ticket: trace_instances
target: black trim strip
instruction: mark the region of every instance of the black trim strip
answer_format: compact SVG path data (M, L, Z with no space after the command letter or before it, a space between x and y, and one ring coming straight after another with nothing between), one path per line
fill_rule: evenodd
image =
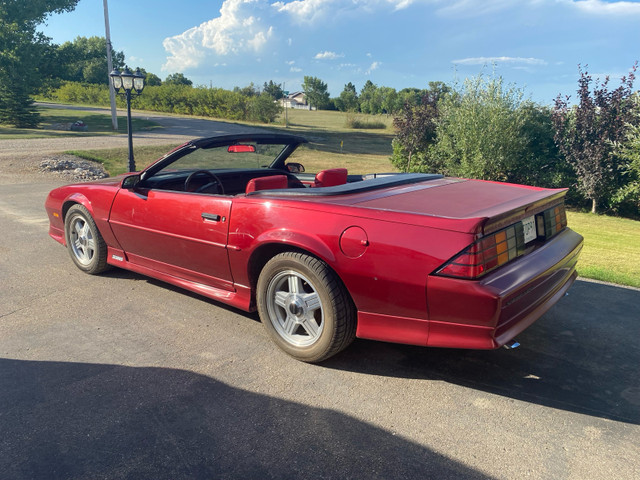
M444 178L441 174L420 174L402 173L391 176L380 177L368 180L329 187L294 189L263 190L248 193L247 196L261 195L296 196L333 196L366 192L368 191L417 183Z

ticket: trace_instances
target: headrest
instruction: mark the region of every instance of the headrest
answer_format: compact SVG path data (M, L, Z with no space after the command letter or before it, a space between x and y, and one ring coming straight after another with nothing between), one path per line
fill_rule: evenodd
M314 187L326 187L338 185L342 185L347 183L348 172L346 168L337 168L331 169L324 170L318 173L315 178Z
M275 175L271 176L268 176L251 179L248 183L246 187L245 193L263 190L280 189L287 188L288 184L288 179L286 175Z

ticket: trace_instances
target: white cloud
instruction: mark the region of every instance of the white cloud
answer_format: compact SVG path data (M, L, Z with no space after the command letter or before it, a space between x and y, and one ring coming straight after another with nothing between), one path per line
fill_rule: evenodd
M164 49L170 54L162 70L175 71L182 71L200 65L207 53L213 53L222 56L248 51L259 52L273 34L273 27L265 25L263 21L256 14L268 7L266 0L225 0L220 9L219 16L175 36L166 38L163 42Z
M400 10L406 8L415 2L426 1L424 0L355 0L348 2L341 0L295 0L291 1L276 1L270 5L279 12L285 12L294 17L297 21L309 23L313 23L323 18L330 16L334 18L347 11L353 11L358 12L364 10L371 10L382 7L387 7L391 6L396 10ZM430 2L439 0L425 0Z
M374 61L369 67L367 71L365 73L368 75L372 73L373 71L378 69L382 64L382 62Z
M314 56L314 59L325 60L333 60L339 58L341 58L345 56L344 54L338 54L334 52L326 51L318 53Z
M640 15L640 3L626 0L611 1L597 0L521 0L517 2L509 0L415 0L415 4L419 1L439 4L438 13L454 17L474 17L514 8L519 8L531 6L538 7L547 7L554 10L557 5L563 5L589 14L600 15ZM403 2L395 2L399 4Z
M578 0L576 1L570 0L575 7L587 13L597 14L595 15L605 14L625 16L630 15L640 15L640 2L622 1L607 2L600 0Z
M277 37L276 24L279 32L291 32L298 30L286 28L310 24L318 30L328 23L360 21L365 21L368 15L381 12L387 15L399 10L429 5L439 14L458 19L462 17L476 16L506 11L523 11L523 7L535 8L550 16L560 9L575 15L594 17L640 17L640 2L628 0L609 1L605 0L521 0L517 2L510 0L287 0L224 0L215 18L189 29L178 35L166 38L162 43L168 55L162 69L166 71L182 71L201 66L209 56L224 57L234 55L263 53L270 43L274 44ZM536 59L520 59L514 60L509 57L486 57L476 63L506 62L524 66L546 65L546 62ZM296 44L296 48L304 48L305 42L289 33L292 37L282 36L280 46ZM328 51L318 53L314 58L318 60L330 60L345 56L338 53ZM463 59L454 63L471 64L472 59ZM369 52L368 57L374 59ZM212 63L220 59L214 58Z
M543 66L548 64L545 60L530 57L526 58L522 57L510 57L502 56L500 57L473 57L454 60L451 63L462 65L485 65L495 63L497 64L502 63L508 63L535 66Z
M291 67L290 70L290 72L295 72L293 73L301 72L302 70L301 68L295 67Z

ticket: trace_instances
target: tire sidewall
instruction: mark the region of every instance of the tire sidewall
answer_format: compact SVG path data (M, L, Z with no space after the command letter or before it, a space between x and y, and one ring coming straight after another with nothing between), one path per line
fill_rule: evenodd
M258 279L256 296L259 315L267 331L274 342L283 350L290 355L300 360L309 362L320 361L332 347L335 336L336 325L335 316L336 308L324 282L319 276L314 269L309 267L305 262L287 254L280 254L270 260L263 269ZM267 304L268 300L266 293L271 281L278 273L289 270L298 272L308 279L321 300L323 311L323 329L319 339L311 345L302 347L293 345L280 336L273 324L268 312ZM302 255L301 258L314 258ZM322 268L329 268L323 265Z
M105 252L102 252L102 238L92 217L85 207L81 205L74 205L69 209L65 218L65 239L69 254L75 265L81 270L88 273L97 273L100 269L101 256L105 256ZM94 239L95 245L95 251L92 259L87 265L80 263L75 254L72 247L72 242L70 232L72 223L76 218L81 218L88 226Z

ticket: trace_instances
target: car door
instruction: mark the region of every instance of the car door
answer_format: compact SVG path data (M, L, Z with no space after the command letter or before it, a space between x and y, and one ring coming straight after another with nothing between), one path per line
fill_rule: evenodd
M116 196L112 207L109 221L115 236L126 253L129 262L171 275L218 288L232 290L232 280L226 248L232 199L226 196L142 188L130 189L121 189Z

